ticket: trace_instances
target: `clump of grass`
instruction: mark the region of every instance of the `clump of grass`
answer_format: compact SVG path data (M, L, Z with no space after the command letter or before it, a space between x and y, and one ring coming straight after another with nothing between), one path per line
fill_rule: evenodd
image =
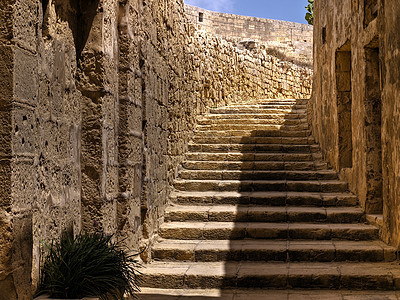
M59 241L53 242L47 246L47 254L44 259L41 274L38 295L47 294L51 297L63 299L74 298L92 297L94 296L104 300L116 299L122 300L125 294L134 297L139 290L140 278L141 273L137 270L142 266L135 259L139 253L131 253L124 246L122 242L116 242L112 240L112 236L107 236L100 234L80 234L75 237L64 233Z

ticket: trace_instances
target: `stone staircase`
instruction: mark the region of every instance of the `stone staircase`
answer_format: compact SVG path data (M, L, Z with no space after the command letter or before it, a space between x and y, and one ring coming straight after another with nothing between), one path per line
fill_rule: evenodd
M298 289L394 290L400 287L400 268L396 261L396 250L378 240L378 228L366 223L363 211L357 205L357 198L349 192L346 183L339 180L336 172L330 169L323 160L319 149L310 134L306 119L306 100L266 100L248 102L247 104L211 109L209 114L199 119L196 132L177 180L170 207L166 210L165 223L161 225L159 242L152 250L153 262L144 269L144 295L152 295L157 300L164 295L191 295L197 288L205 292L214 289L219 296L226 294L228 299L237 299L249 293L231 292L249 289L255 290L282 290L275 295L286 295L284 290ZM200 299L216 298L211 296Z

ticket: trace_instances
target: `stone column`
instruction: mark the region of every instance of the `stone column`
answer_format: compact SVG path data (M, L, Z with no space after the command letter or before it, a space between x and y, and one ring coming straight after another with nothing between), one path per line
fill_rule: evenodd
M119 40L119 108L118 112L119 120L118 134L119 156L119 179L118 214L117 222L119 236L127 238L127 244L137 249L141 233L140 229L141 221L140 201L142 188L143 141L142 126L142 73L140 69L139 50L140 45L139 38L140 31L139 20L139 8L138 1L126 1L119 2L118 30Z
M86 231L101 231L107 233L114 233L116 228L116 203L118 188L118 169L117 130L118 118L116 114L118 103L118 64L117 17L117 0L113 0L81 1L81 25L91 30L83 37L82 44L83 49L80 55L80 68L79 89L83 95L81 107L82 111L82 151L81 155L82 173L82 228Z

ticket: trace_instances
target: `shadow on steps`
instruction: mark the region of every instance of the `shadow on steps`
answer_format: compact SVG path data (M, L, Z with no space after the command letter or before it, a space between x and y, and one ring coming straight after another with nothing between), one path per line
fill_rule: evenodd
M307 100L267 100L248 105L212 109L210 114L201 119L179 178L175 183L176 193L172 206L168 210L160 233L162 240L153 250L153 257L157 260L152 265L152 272L148 278L148 285L153 288L163 288L180 290L213 289L219 290L217 295L207 296L183 294L177 295L170 291L168 295L180 299L251 299L245 294L236 295L231 293L231 289L245 289L267 293L269 289L283 289L270 298L263 296L253 299L287 299L289 289L370 289L393 290L395 283L394 271L398 266L392 262L396 259L396 251L377 240L378 228L364 224L364 213L357 206L357 198L348 192L346 183L339 181L336 173L323 162L318 146L314 144L308 128L305 108ZM154 293L154 299L176 299Z

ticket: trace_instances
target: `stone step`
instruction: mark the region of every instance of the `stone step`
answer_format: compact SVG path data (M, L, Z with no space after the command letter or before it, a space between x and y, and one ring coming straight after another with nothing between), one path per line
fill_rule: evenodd
M221 124L201 125L196 127L196 132L218 131L216 132L223 131L227 131L231 135L231 131L236 132L242 132L246 133L251 132L276 131L294 131L296 132L307 131L309 128L308 124L289 125L283 124L284 125L278 124L235 124L235 121L230 124Z
M302 99L299 103L297 99L261 99L263 100L257 99L245 100L245 101L234 103L229 104L229 106L234 106L253 105L269 104L284 103L292 103L301 105L305 105L308 103L306 102L302 102Z
M300 115L304 115L307 113L305 109L292 109L290 108L286 109L282 109L278 107L263 108L253 107L255 108L247 107L222 107L220 108L211 108L209 112L211 114L236 114L234 115L243 114L265 114L265 115L278 113L281 114L286 114L291 115L289 114Z
M275 180L199 180L177 180L174 182L174 186L177 190L184 191L251 191L297 191L320 192L345 192L348 190L346 182L336 180L324 181L297 181Z
M207 152L211 153L220 152L239 152L243 153L252 152L271 152L292 153L299 153L297 154L306 153L320 153L320 149L318 145L313 144L309 145L301 145L267 144L203 144L189 143L189 152Z
M299 125L304 126L308 126L307 119L267 119L269 118L261 119L260 118L254 119L212 119L207 117L203 117L198 120L197 124L201 126L206 125L204 126L211 125L240 125L249 127L253 125L281 125L294 126Z
M310 223L314 222L343 223L357 223L365 221L365 217L361 208L353 207L337 207L333 208L315 207L275 206L270 207L266 206L234 205L182 206L175 205L167 208L165 215L165 221L178 222L192 221L201 222L284 222Z
M218 108L227 109L240 109L244 108L249 109L264 109L273 108L285 110L295 110L293 109L299 110L303 110L307 109L307 105L303 104L298 104L291 102L282 103L275 102L277 103L257 103L259 104L254 103L239 105L232 105L220 107Z
M230 114L228 113L215 113L207 114L206 118L211 119L209 120L228 119L237 120L243 119L248 120L261 119L259 120L266 119L272 120L275 119L282 120L307 119L307 114L305 113L284 113L277 110L275 112L267 114L262 112L258 113L253 112L253 113Z
M337 224L293 223L267 223L259 222L255 223L241 222L168 222L162 224L160 228L160 237L167 239L174 239L191 240L195 239L208 240L217 240L258 239L301 239L324 240L338 239L341 240L374 240L378 238L378 228L372 225L360 224Z
M242 153L238 152L220 153L191 152L190 152L185 155L186 160L199 161L309 161L313 160L313 156L311 153L307 154L300 153Z
M393 290L400 289L400 271L398 263L392 262L329 262L325 263L317 262L302 263L250 262L155 262L147 266L143 271L143 287L170 288L216 288L220 289L233 288L242 288L261 289L276 288L283 289L287 288L310 289L334 289Z
M358 200L356 196L350 193L327 193L293 192L236 192L232 191L224 192L209 191L195 192L185 192L179 191L171 193L171 199L173 203L183 205L230 204L236 205L240 204L244 204L270 206L284 206L288 205L295 206L307 206L330 207L356 206L358 204Z
M232 103L227 106L228 107L239 107L248 106L267 105L275 105L280 104L287 105L291 104L292 105L302 105L304 106L308 103L304 102L300 103L295 100L275 100L269 101L271 100L266 101L262 101L256 100L257 101L250 100L246 100L246 102L238 103Z
M246 100L246 103L244 104L261 104L280 103L292 103L302 105L306 105L308 104L310 100L308 99L254 99L250 100ZM244 103L242 103L232 103L232 105L240 105Z
M194 137L194 138L221 137L238 137L242 138L253 137L280 137L284 138L289 137L309 137L312 131L308 130L282 130L278 129L272 130L223 130L219 131L213 130L206 130L204 131L196 131Z
M395 248L388 246L382 242L377 240L373 241L337 241L333 240L329 241L320 240L316 241L304 240L231 240L214 240L210 241L204 240L170 240L161 240L152 250L152 257L157 260L170 261L189 261L206 262L229 261L262 261L299 262L303 261L318 262L351 261L370 262L395 261L397 257Z
M325 170L329 169L327 163L320 161L288 162L290 161L185 161L182 163L182 167L189 170L265 170L269 171L274 170L297 171L304 171Z
M295 145L312 145L315 143L313 138L309 136L310 137L269 137L261 136L263 137L251 136L201 136L198 135L192 138L193 143L204 144L272 144Z
M367 299L372 300L396 300L400 299L400 292L396 291L375 291L345 290L324 290L316 289L312 290L286 289L271 289L267 290L243 289L186 289L168 289L146 288L142 288L139 294L141 300L182 300L186 299L195 300L208 300L212 299L225 300L329 300L363 300Z
M331 170L319 171L265 171L227 170L211 170L213 171L205 170L183 170L179 172L179 176L181 179L204 180L294 180L292 181L300 180L302 181L307 180L335 180L339 178L336 172Z
M291 110L296 107L300 107L298 108L303 110L307 109L307 105L303 104L300 104L292 102L279 102L271 103L273 102L268 102L266 103L248 103L234 104L230 104L226 106L213 107L209 109L209 113L213 110L225 109L228 110L232 109L236 110L249 109L259 109L264 107L271 108L275 108L281 110Z
M179 179L174 182L175 191L171 194L172 205L167 208L162 224L159 229L159 243L152 248L151 258L162 261L149 264L144 273L145 287L151 288L188 289L218 289L221 296L228 289L340 289L400 289L400 268L394 262L397 258L397 250L378 241L379 227L364 223L366 219L362 209L357 206L357 197L348 192L347 184L339 180L336 172L330 169L322 159L321 151L310 134L306 111L308 100L276 100L266 99L210 109L210 114L198 118L198 125L179 174ZM233 292L227 299L235 300L238 293ZM248 295L243 293L241 299L253 299Z
M254 103L271 103L280 102L284 103L288 102L292 102L300 104L306 104L311 100L307 99L296 99L282 98L284 99L278 98L280 99L272 98L268 98L264 99L247 99L245 100L245 104ZM239 103L232 103L232 105L237 105L244 104L241 102L237 102Z

